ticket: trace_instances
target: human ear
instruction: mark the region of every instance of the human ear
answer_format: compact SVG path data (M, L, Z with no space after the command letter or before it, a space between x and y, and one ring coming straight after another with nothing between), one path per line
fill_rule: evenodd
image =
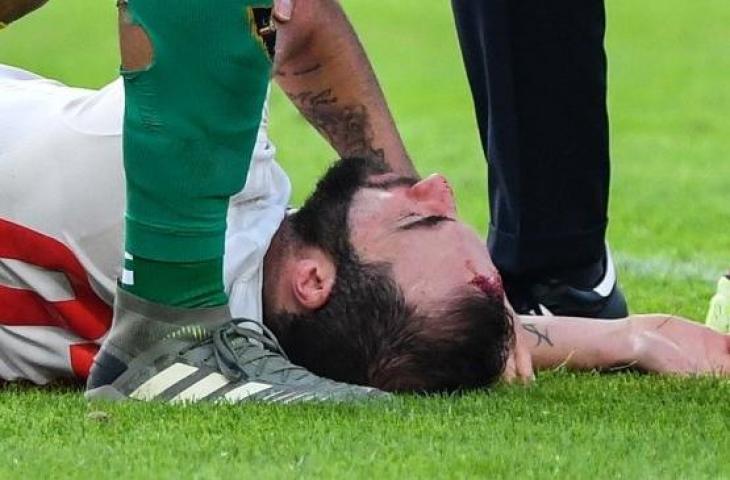
M299 305L303 308L309 310L315 310L322 307L328 300L334 284L336 274L336 270L333 262L323 252L316 250L300 259L296 260L292 282L292 288L294 297Z

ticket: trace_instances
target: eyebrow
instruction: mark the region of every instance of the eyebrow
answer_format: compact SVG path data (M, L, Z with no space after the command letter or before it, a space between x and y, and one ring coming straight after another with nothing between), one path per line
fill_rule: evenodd
M403 176L399 176L380 181L371 181L365 182L364 186L368 188L378 189L383 190L389 190L396 187L405 186L410 187L418 183L418 180L412 177Z
M457 220L452 218L439 215L432 215L430 216L426 216L405 225L398 227L398 230L408 230L418 228L427 227L432 227L442 222L449 221L453 222Z

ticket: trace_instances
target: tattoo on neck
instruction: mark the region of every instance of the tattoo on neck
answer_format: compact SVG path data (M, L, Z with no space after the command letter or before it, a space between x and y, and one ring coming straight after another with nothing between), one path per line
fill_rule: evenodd
M555 346L549 336L549 333L547 327L544 329L544 333L540 331L535 324L529 323L523 323L522 326L524 330L532 334L536 337L536 346L540 346L543 342L551 347Z

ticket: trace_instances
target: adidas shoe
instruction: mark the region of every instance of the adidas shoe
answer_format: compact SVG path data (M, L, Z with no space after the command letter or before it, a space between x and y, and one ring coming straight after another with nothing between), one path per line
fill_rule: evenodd
M625 298L618 284L614 265L610 252L607 247L605 256L600 264L594 265L584 270L586 272L599 271L596 281L596 274L585 274L593 278L587 281L574 274L570 280L559 277L554 278L504 279L508 299L517 313L525 315L569 316L609 319L624 318L629 314Z
M706 320L706 325L721 332L730 333L730 272L719 279L717 287L717 291L711 301Z
M86 398L90 400L120 400L131 399L147 401L180 402L206 401L232 403L255 400L266 402L288 403L310 401L345 401L389 396L377 389L340 383L319 377L289 362L272 333L256 322L245 320L239 322L227 320L227 307L208 309L181 309L150 303L119 289L115 307L115 322L94 363L87 383Z

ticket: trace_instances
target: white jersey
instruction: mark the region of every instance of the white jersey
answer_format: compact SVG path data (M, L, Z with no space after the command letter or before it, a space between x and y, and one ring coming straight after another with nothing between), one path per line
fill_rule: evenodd
M119 80L98 91L69 87L15 68L0 66L0 380L26 379L39 384L62 377L85 378L99 345L111 323L111 307L116 280L121 273L122 231L125 194L121 150L123 87ZM244 190L230 199L224 263L224 279L232 315L262 321L263 257L285 214L291 191L289 180L274 158L275 151L267 136L267 116L265 111Z

